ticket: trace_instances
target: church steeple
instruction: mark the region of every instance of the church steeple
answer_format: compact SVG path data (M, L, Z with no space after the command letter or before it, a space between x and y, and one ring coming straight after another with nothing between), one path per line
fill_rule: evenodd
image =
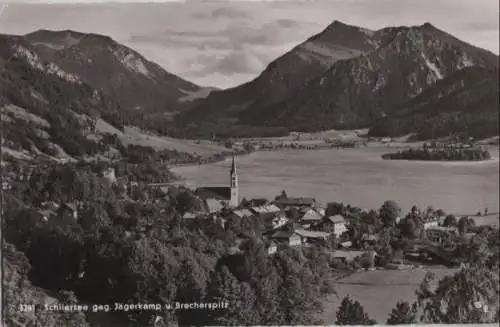
M231 176L237 173L236 171L235 158L234 153L232 156L232 163L230 172Z
M236 166L235 157L233 153L232 160L232 161L230 173L230 179L231 197L230 201L231 207L237 207L239 204L239 193L238 176Z

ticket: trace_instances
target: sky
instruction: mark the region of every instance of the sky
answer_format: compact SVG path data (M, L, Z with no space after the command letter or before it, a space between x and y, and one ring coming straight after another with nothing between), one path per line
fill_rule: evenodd
M499 53L499 3L495 0L306 0L299 1L287 0L276 1L238 0L205 1L201 0L168 1L134 1L117 0L112 3L106 3L102 0L53 0L49 1L29 0L0 0L0 3L8 3L0 17L0 33L15 34L24 34L40 29L72 29L77 31L104 34L136 50L148 59L161 65L168 71L198 84L223 88L231 87L253 79L273 60L314 34L318 33L335 20L365 28L378 29L389 26L418 25L428 22L474 45Z

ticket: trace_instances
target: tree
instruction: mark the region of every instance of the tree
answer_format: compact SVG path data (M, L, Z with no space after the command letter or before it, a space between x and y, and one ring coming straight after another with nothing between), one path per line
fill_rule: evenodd
M339 215L337 214L343 215L346 213L345 206L342 204L344 203L330 202L332 203L328 203L327 206L325 214L328 216Z
M396 308L394 308L390 314L386 324L388 325L417 324L417 316L415 307L412 307L408 302L404 301L398 301Z
M499 284L498 271L491 270L477 265L472 265L461 270L454 275L445 277L439 281L436 289L431 289L430 283L434 277L428 275L417 292L417 303L416 307L420 316L418 319L422 322L428 324L473 324L490 323L494 322L495 316L498 309Z
M335 323L337 325L374 325L378 323L376 321L368 317L360 303L357 300L353 301L347 295L343 300L336 314L337 319Z
M463 234L467 233L468 232L470 228L475 226L475 221L467 216L463 216L465 217L461 217L458 222L458 228L460 233Z
M443 222L443 226L446 227L456 227L458 225L458 221L456 217L454 215L450 214L448 215L447 215Z
M228 305L214 310L206 310L205 325L233 326L234 325L250 325L257 324L258 320L253 309L255 301L255 295L251 287L246 283L240 283L225 265L219 265L212 274L207 285L206 302L217 303L225 303Z
M385 227L395 226L397 218L401 215L401 208L395 201L389 200L383 203L379 211L380 219L381 219L384 226Z
M276 196L275 199L278 200L284 199L288 199L288 196L285 190L281 190L283 191L279 194L281 195Z

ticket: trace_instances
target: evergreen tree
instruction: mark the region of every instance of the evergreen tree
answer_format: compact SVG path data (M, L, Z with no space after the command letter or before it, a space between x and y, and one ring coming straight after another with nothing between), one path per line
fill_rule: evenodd
M386 324L389 325L414 324L417 323L417 316L415 310L408 302L404 301L398 301L396 308L394 308L390 314Z
M351 300L347 295L342 301L341 305L338 310L336 315L337 319L335 323L337 325L374 325L378 323L376 321L368 317L360 303L356 300Z

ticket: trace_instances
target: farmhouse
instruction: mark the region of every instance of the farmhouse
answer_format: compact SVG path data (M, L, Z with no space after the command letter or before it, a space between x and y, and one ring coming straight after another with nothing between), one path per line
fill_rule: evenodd
M278 243L285 244L291 246L301 246L302 244L302 237L298 234L296 232L288 231L276 231L270 238Z
M343 233L347 231L346 225L346 221L342 215L335 215L333 216L325 217L318 223L313 227L313 229L318 230L329 233L334 233L336 237L340 237Z
M304 214L302 216L299 221L299 224L303 226L304 228L308 228L310 226L318 223L322 220L323 216L318 210L312 208L308 208Z
M300 229L295 229L295 233L301 237L302 244L303 243L312 244L319 242L317 241L323 241L327 239L331 234L332 233L328 233L319 231L312 231Z

